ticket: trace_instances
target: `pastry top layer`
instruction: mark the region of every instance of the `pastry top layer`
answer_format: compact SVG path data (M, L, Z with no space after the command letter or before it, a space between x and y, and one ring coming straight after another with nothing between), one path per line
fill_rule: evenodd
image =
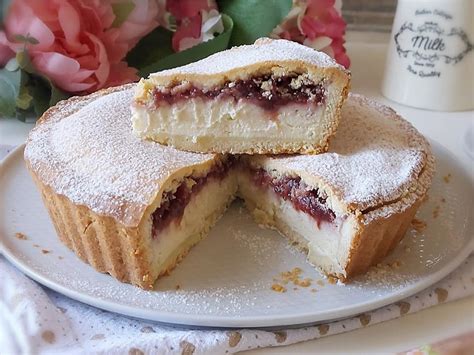
M434 167L434 160L428 142L411 124L404 120L391 108L377 103L360 95L350 94L343 108L339 127L329 146L328 153L313 155L276 156L272 157L256 156L252 157L252 161L268 170L275 170L279 174L287 174L299 176L310 186L321 187L344 205L343 209L361 212L369 219L385 216L404 210L425 194L430 185Z
M294 42L285 40L274 40L266 38L261 38L251 45L243 45L219 52L203 59L183 66L150 74L149 79L142 79L137 87L136 99L145 100L148 92L155 86L161 86L165 87L180 82L192 82L195 86L206 87L213 87L229 80L247 79L250 75L257 75L263 72L280 67L280 74L283 75L290 71L296 70L317 73L319 78L323 72L332 77L332 81L339 81L347 86L350 74L332 58L324 53Z
M271 62L298 61L319 67L331 67L346 70L327 54L288 40L275 40L263 38L256 41L255 44L238 46L214 54L196 62L191 63L187 65L151 74L150 78L173 76L177 74L190 75L188 74L210 75L224 73L236 69L259 63Z
M134 84L122 87L104 90L85 97L74 97L57 105L46 112L30 134L25 148L25 158L30 168L40 180L58 193L66 196L75 204L84 205L99 214L113 217L127 226L137 226L147 208L155 200L167 181L207 169L214 163L215 155L184 152L152 142L142 140L132 134L129 103L132 99Z

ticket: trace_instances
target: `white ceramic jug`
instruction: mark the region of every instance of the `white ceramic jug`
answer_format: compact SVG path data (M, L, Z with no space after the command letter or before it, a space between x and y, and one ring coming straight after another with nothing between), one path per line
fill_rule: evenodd
M451 111L469 110L474 109L474 0L399 0L392 30L382 87L382 94L392 100L410 106L432 110Z

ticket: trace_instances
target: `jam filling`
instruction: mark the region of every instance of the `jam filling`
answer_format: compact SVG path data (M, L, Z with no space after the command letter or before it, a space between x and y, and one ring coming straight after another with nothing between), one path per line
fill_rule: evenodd
M296 74L277 77L272 75L264 75L244 80L230 81L221 86L210 90L204 91L192 85L179 85L163 90L155 89L153 92L155 106L158 107L166 103L170 105L180 101L198 97L206 99L223 98L231 98L236 102L240 99L244 99L268 111L276 111L281 107L291 103L305 104L309 102L316 104L323 104L325 100L325 89L322 83L315 83L303 74Z
M211 179L221 180L226 177L233 162L232 158L224 162L220 162L213 167L206 176L198 177L190 177L194 184L190 184L185 181L179 185L175 192L165 192L163 196L161 205L152 213L152 236L155 237L173 222L175 223L179 223L184 213L186 207L194 194L197 194Z
M251 171L253 182L258 186L270 188L279 196L285 200L291 202L295 209L309 214L318 224L323 221L328 222L333 222L336 218L334 211L327 207L326 204L327 197L325 196L317 189L308 190L307 185L298 177L285 176L280 178L275 178L262 169L252 170Z

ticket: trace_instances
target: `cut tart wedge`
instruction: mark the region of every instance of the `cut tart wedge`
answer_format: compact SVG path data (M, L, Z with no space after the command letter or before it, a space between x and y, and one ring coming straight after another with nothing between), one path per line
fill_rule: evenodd
M391 109L359 95L350 94L342 112L341 123L328 152L316 155L270 156L245 156L239 170L239 194L258 223L278 230L308 255L308 260L325 273L343 280L364 272L372 265L376 264L399 244L408 228L431 183L434 166L434 161L428 142L414 128Z
M144 288L152 288L156 279L173 268L192 246L204 237L235 196L241 196L258 223L277 229L307 253L310 262L327 274L345 280L364 272L383 258L404 235L431 183L434 163L429 144L415 129L392 110L358 95L350 95L344 107L340 126L327 153L308 156L234 156L186 152L141 139L132 134L129 106L135 87L128 85L98 92L88 96L71 98L48 110L30 133L25 150L26 163L40 191L60 239L82 259L101 272L109 273L121 281L132 283Z
M320 153L327 149L329 137L336 132L342 105L347 95L351 75L326 54L296 43L284 40L259 39L255 44L236 47L210 56L200 61L184 66L152 74L146 80L142 79L138 85L132 107L133 130L139 136L186 151L224 153Z

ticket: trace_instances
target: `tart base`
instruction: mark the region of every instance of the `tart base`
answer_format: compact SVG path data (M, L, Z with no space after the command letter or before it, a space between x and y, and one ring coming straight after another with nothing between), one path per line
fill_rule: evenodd
M326 152L328 148L328 140L316 145L311 141L294 141L270 137L249 139L244 139L233 137L200 136L193 139L192 137L183 135L175 135L171 136L158 133L145 137L163 145L178 146L184 151L203 152L218 152L234 154L290 154L295 152L299 152L303 154L317 154Z

